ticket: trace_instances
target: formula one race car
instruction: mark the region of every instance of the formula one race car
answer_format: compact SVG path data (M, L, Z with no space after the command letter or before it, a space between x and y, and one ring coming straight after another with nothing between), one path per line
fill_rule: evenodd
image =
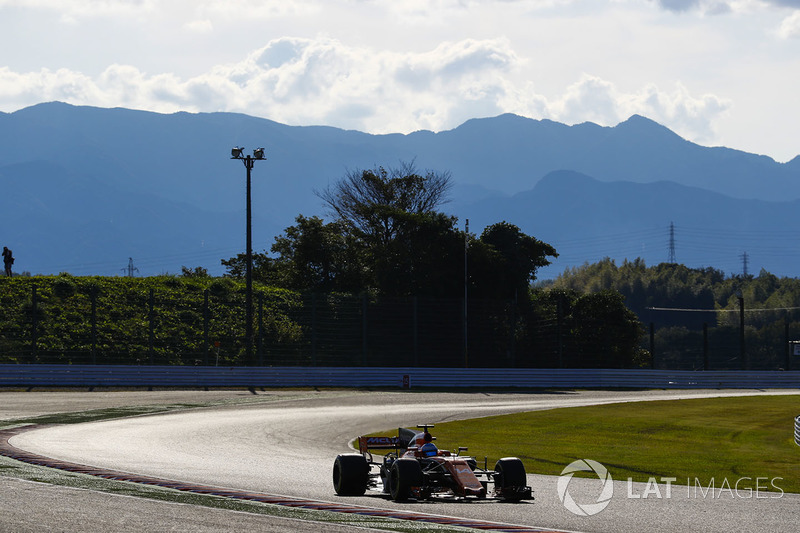
M533 498L531 488L527 485L526 474L523 463L517 458L502 458L497 461L493 470L478 468L476 458L460 455L468 448L460 448L454 453L437 449L428 430L433 424L418 425L422 432L404 428L398 428L398 437L358 437L359 453L340 454L336 457L333 468L333 481L335 492L342 496L361 496L370 488L378 488L379 480L382 485L382 491L396 501L442 498L465 499L470 496L482 499L488 496L507 501L516 501ZM370 450L394 449L383 457L381 462L374 461ZM376 473L373 467L379 467Z

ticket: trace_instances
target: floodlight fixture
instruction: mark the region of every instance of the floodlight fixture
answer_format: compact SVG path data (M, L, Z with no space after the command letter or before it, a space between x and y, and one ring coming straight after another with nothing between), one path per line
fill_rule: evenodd
M231 150L231 154L232 158L237 159L241 159L242 157L243 152L244 148L240 147L235 147Z
M264 154L265 151L263 147L259 148L258 148L253 151L253 155L255 159L261 160L265 159Z

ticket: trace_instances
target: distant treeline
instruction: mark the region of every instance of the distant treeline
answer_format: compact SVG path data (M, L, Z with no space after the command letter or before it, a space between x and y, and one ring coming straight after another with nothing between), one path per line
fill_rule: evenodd
M711 344L709 349L718 359L717 367L738 368L743 364L738 358L741 348L739 339L743 307L747 354L751 368L784 368L788 360L786 338L794 340L800 332L800 279L776 276L763 270L757 275L728 275L715 268L690 268L680 264L666 263L648 267L643 260L626 261L619 265L609 258L598 262L567 270L553 282L553 287L587 293L610 290L618 292L623 296L627 307L634 311L646 327L652 324L655 330L655 345L663 347L657 361L668 367L701 367L702 338L700 333L705 327L710 329L705 342Z
M779 277L763 270L757 275L727 275L720 270L712 268L690 268L682 264L666 263L648 267L643 260L625 261L619 266L612 260L607 258L599 262L569 269L559 276L554 282L553 287L571 289L584 293L591 293L603 290L615 290L624 296L626 305L644 321L655 314L650 309L712 310L711 315L702 315L703 320L715 316L721 325L729 322L729 313L720 313L715 311L738 311L739 297L743 298L747 309L791 310L800 304L800 278ZM692 326L697 324L697 316L689 315L688 311L682 315L672 314L668 320L678 325Z

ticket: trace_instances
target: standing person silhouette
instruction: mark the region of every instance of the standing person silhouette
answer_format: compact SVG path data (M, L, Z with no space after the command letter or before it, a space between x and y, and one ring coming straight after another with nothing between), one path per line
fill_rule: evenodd
M5 275L11 278L12 274L12 266L14 262L14 259L12 255L12 251L8 248L4 246L2 254L5 270Z

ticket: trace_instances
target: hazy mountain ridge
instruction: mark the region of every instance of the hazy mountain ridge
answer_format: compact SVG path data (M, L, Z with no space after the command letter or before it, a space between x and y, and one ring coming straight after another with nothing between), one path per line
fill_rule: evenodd
M415 160L419 168L451 171L455 185L453 201L444 210L472 221L471 230L479 233L485 224L507 220L559 248L559 242L625 233L644 226L665 228L673 219L678 227L718 227L794 230L796 203L787 201L800 197L800 156L786 163L732 149L697 146L647 118L634 116L612 128L586 123L572 126L510 115L470 120L449 132L376 135L321 126L286 126L273 121L229 113L178 113L169 115L123 109L106 109L48 103L0 115L0 179L5 193L0 197L0 245L10 245L19 259L15 269L57 273L59 265L94 264L73 273L117 273L130 256L155 266L141 273L178 272L182 264L220 271L219 260L244 249L244 167L229 159L231 146L266 147L268 161L257 163L253 173L254 248L268 249L277 233L293 223L296 214L323 214L321 203L313 193L352 170ZM666 243L653 244L652 262L666 260ZM774 271L789 271L797 259L772 262ZM558 261L556 269L594 259L589 252L585 258ZM704 261L702 257L679 253L679 261ZM734 242L740 252L747 249L746 241ZM578 257L578 249L562 256Z

